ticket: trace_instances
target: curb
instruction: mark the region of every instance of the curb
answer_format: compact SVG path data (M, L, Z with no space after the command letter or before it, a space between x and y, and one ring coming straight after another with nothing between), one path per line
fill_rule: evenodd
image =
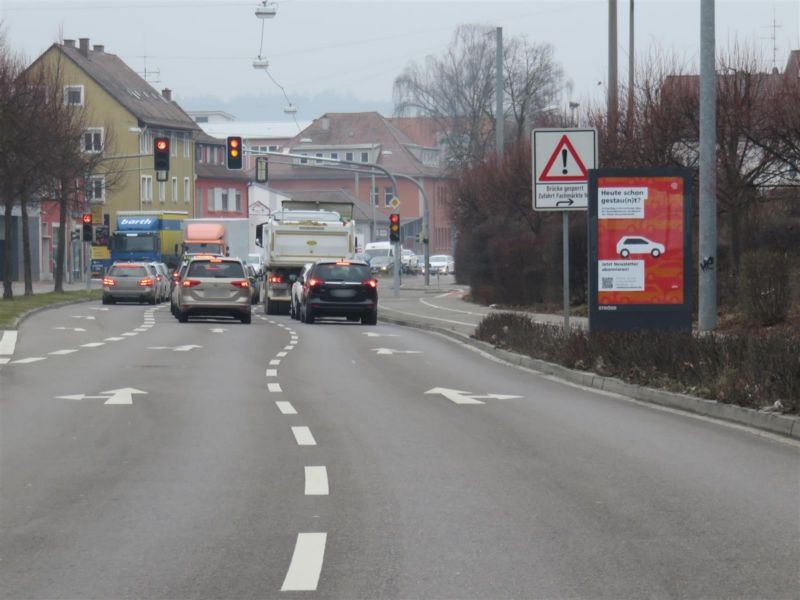
M87 299L78 299L70 301L65 301L34 308L21 314L12 321L10 325L7 326L3 329L12 330L16 330L23 321L29 317L43 311L55 308L81 303L98 301L95 299L89 298Z
M561 365L533 358L498 348L486 342L480 341L458 332L440 327L419 324L405 319L387 318L381 315L380 320L388 323L436 332L474 347L508 363L560 378L571 383L628 397L640 401L727 421L800 440L800 418L758 411L753 409L692 396L628 383L616 378L602 376L591 372L570 369Z

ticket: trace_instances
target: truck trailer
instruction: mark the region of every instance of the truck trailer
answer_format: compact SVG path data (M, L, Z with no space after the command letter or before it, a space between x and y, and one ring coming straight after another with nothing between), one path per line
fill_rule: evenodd
M183 246L183 254L187 255L206 254L213 254L236 257L245 261L249 252L250 245L249 238L249 220L245 218L200 218L196 219L186 219Z
M109 237L110 260L112 264L117 261L163 262L171 268L178 267L183 236L182 224L186 219L189 213L181 211L119 211L117 214L116 229Z
M348 260L354 257L356 245L355 223L352 218L353 203L336 203L285 201L279 211L270 216L269 221L256 226L256 245L265 248L264 310L266 314L288 313L291 300L291 285L306 263L324 259L335 259Z

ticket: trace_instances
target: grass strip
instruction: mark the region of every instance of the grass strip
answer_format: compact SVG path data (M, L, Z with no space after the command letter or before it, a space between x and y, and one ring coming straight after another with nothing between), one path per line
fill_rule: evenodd
M101 297L101 290L81 290L58 293L53 292L39 293L29 296L16 296L11 299L0 300L0 329L13 326L17 319L28 311L60 303L94 299L98 301Z

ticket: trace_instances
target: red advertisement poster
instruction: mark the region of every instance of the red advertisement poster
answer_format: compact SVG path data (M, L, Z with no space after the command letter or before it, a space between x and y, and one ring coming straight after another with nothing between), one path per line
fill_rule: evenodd
M598 178L597 203L597 259L598 305L652 305L665 304L679 305L684 303L685 290L684 285L684 183L682 177L635 177L602 177Z

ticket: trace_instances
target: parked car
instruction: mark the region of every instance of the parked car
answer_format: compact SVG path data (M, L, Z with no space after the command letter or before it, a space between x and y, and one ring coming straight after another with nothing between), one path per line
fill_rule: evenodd
M222 257L211 257L209 258L193 258L189 261L185 275L180 283L177 302L176 314L180 323L186 323L190 316L198 315L219 316L230 316L240 319L242 323L249 324L251 320L251 311L252 293L249 280L243 264L238 258Z
M435 255L430 257L429 262L432 275L436 273L446 274L455 273L454 262L454 258L449 255Z
M350 320L361 320L362 324L377 325L378 305L378 281L370 275L369 266L364 262L323 260L313 264L303 279L299 311L300 320L305 323L314 323L319 316L343 316Z
M392 274L394 270L394 256L379 255L372 258L369 263L369 269L371 274L380 275Z
M661 256L665 251L665 246L641 236L624 236L617 242L616 251L621 257L625 258L632 254L649 254L655 258Z
M112 304L119 300L146 302L156 305L158 297L158 288L157 273L153 267L146 263L131 262L129 263L114 263L102 280L103 285L102 298L102 304Z
M417 266L417 258L413 251L409 249L403 249L401 256L401 269L403 273L415 273Z
M290 318L295 319L299 319L299 307L302 301L303 285L308 272L310 270L314 263L307 263L293 282L291 287Z

